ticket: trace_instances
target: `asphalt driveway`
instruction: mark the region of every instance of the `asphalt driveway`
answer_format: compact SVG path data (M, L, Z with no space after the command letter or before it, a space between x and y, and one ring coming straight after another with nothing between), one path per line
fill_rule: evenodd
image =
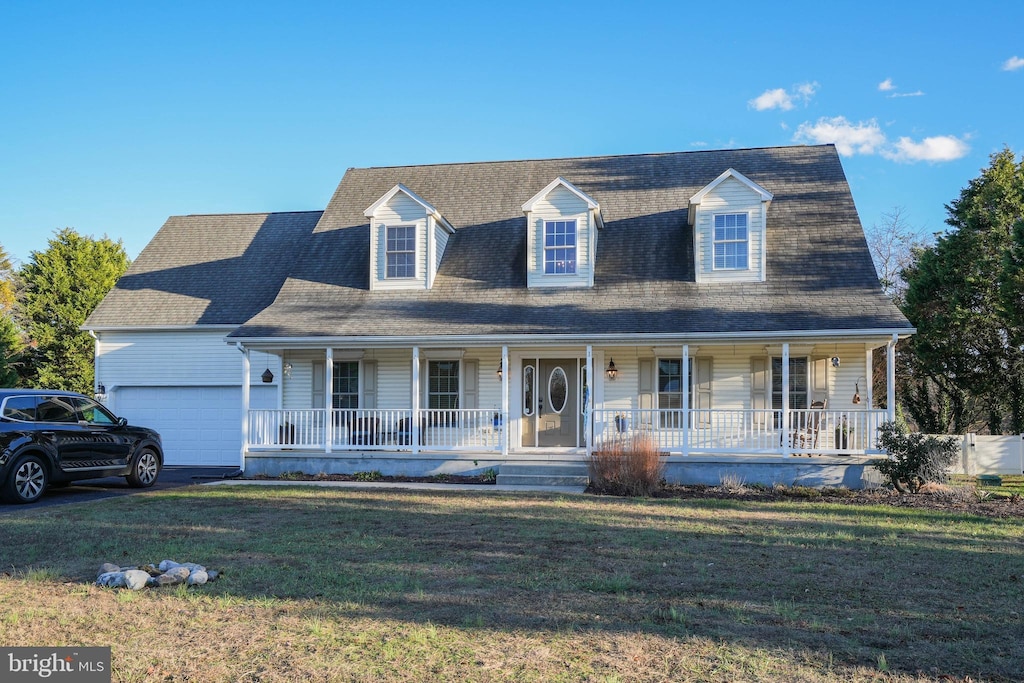
M20 509L34 509L95 500L156 490L169 489L217 480L222 480L225 476L237 471L237 467L196 467L170 466L162 469L155 485L149 488L135 488L129 487L124 477L113 477L77 482L65 488L48 488L39 501L28 505L21 505L0 503L0 515Z

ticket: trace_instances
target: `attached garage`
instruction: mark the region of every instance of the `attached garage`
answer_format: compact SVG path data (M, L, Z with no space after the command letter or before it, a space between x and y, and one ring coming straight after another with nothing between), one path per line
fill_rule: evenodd
M238 466L240 459L241 442L242 398L241 388L237 386L186 387L122 387L115 388L108 402L116 414L124 417L131 423L155 429L161 434L167 465L212 466ZM276 387L252 386L250 399L252 408L275 408L277 400Z

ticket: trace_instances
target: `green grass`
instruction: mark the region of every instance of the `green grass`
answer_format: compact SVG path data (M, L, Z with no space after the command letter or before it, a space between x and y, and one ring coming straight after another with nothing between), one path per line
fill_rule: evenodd
M587 681L735 680L856 681L933 679L1019 680L1024 651L1024 525L1020 517L1000 519L929 510L810 501L637 500L584 496L328 489L300 487L219 486L170 490L71 506L4 511L0 560L0 645L111 645L115 681L157 680L248 681L364 680ZM101 562L140 564L165 559L198 562L224 571L224 579L206 586L127 593L89 586Z
M960 484L968 484L977 486L982 490L987 492L994 496L1003 497L1008 497L1014 495L1024 496L1024 475L1000 475L1001 481L1001 486L993 486L985 484L979 485L977 477L972 477L961 475L953 477L954 482Z

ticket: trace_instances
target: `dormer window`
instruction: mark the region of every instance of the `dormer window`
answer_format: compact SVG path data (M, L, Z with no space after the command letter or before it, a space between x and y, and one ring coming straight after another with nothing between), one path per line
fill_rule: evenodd
M773 199L772 194L731 167L691 197L689 203L687 220L693 231L695 278L697 282L765 282L767 271L767 227L768 209Z
M576 274L577 260L576 246L577 242L577 225L576 220L563 220L559 221L545 221L544 234L544 274Z
M416 258L416 226L387 226L386 251L386 278L390 279L403 278L414 278L416 274L415 264Z
M594 199L562 177L555 179L522 206L527 222L527 287L593 287L598 234L603 225L600 206Z
M714 270L740 270L748 268L748 215L744 213L714 214Z
M370 233L369 284L371 290L396 290L431 289L449 238L454 232L454 228L437 209L404 185L398 183L363 212L370 220Z

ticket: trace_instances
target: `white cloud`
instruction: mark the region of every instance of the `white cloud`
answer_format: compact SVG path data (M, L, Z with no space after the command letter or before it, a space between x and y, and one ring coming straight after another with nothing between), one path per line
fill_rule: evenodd
M1017 56L1013 56L1005 61L1001 69L1008 71L1012 71L1020 69L1024 66L1024 59Z
M819 85L816 81L795 85L788 93L784 88L769 89L756 98L748 101L748 106L758 111L762 111L774 109L780 109L784 111L792 110L795 106L795 101L800 101L806 105L817 90Z
M836 117L823 117L813 124L806 122L798 127L793 139L798 142L809 142L815 144L834 143L839 153L845 156L851 156L855 154L873 154L883 146L886 140L885 136L875 119L854 124L841 115Z
M887 96L890 98L915 97L922 96L926 94L920 90L915 91L907 93L893 93Z
M786 111L793 109L793 104L790 95L782 88L768 90L758 97L748 101L748 105L758 111L768 110L777 108Z
M878 90L884 92L893 90L897 87L893 83L891 78L887 78L878 85Z
M907 137L900 137L898 141L888 149L882 149L881 154L886 158L897 162L912 163L919 161L940 162L956 160L966 155L970 149L966 142L954 136L941 136L927 137L918 143Z

